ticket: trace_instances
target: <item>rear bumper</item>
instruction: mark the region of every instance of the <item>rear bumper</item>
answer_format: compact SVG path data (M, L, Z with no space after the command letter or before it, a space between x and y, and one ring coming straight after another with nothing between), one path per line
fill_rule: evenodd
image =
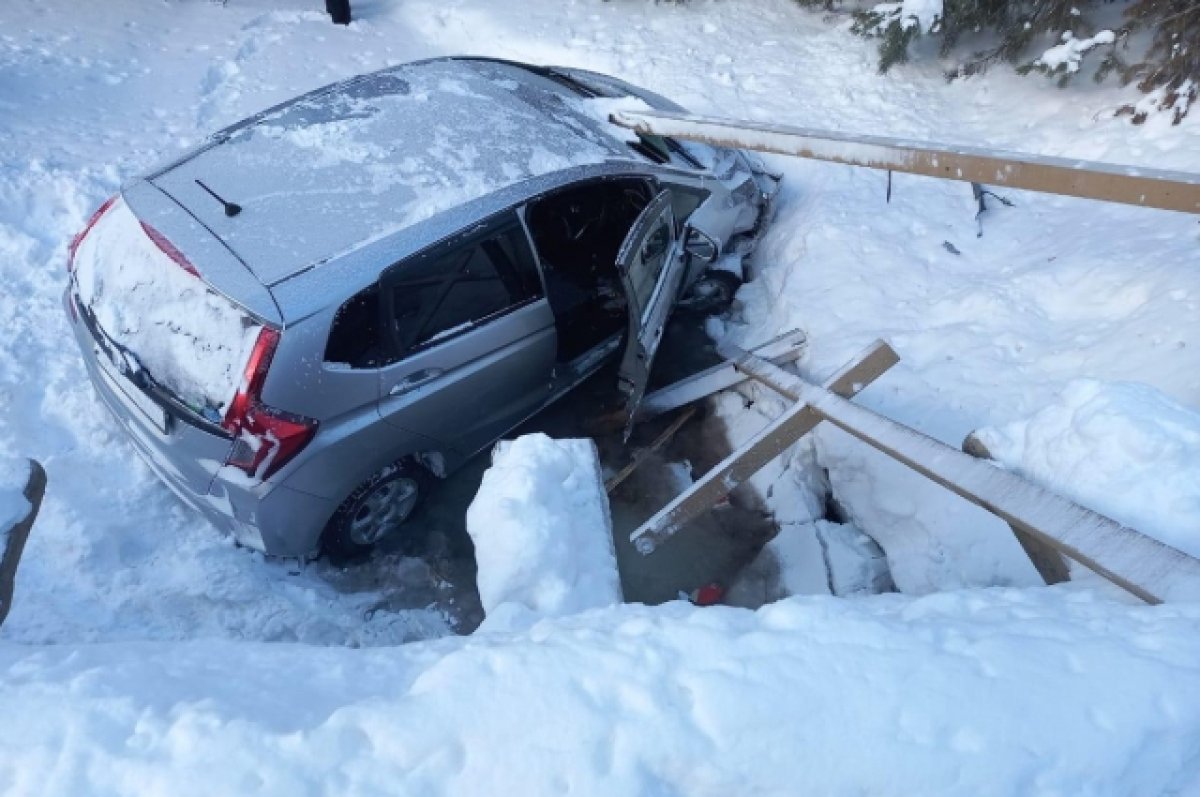
M223 461L188 458L140 420L126 397L122 397L98 364L90 332L73 311L71 291L68 287L63 296L64 306L95 393L124 432L138 454L162 481L183 501L201 514L213 525L234 537L240 544L273 556L307 556L317 552L321 531L336 507L332 500L291 489L281 484L253 482L237 469L223 466ZM212 477L199 480L207 486L203 490L196 488L197 480L184 477L185 470L195 471L203 468Z

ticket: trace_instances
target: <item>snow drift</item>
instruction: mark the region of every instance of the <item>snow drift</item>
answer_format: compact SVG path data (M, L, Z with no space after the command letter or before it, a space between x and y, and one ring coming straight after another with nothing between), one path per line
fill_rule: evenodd
M214 794L496 795L831 794L1072 794L1155 795L1200 789L1200 606L1129 606L1054 587L1037 591L979 590L914 599L894 594L863 599L793 598L755 612L726 608L624 606L540 622L524 633L496 633L389 648L353 649L220 641L45 647L0 644L0 792L46 797L119 794L209 797Z
M1194 556L1200 556L1200 414L1146 385L1080 380L1070 383L1054 402L1027 418L975 433L996 459L1033 480Z
M493 465L484 475L479 491L467 512L467 529L473 541L478 568L477 583L482 604L491 622L497 614L513 614L526 610L538 616L558 616L619 603L622 598L613 543L609 508L594 444L589 439L555 440L541 433L497 443L493 451Z

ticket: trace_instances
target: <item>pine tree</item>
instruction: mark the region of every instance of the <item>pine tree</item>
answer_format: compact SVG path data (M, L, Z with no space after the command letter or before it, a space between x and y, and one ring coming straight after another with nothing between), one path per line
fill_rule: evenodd
M1150 94L1143 102L1122 108L1120 112L1130 114L1136 124L1144 121L1150 111L1158 110L1172 112L1174 124L1180 122L1200 92L1200 3L1195 0L1138 0L1126 12L1130 30L1153 29L1152 44L1142 60L1131 64L1114 61L1112 68L1119 71L1124 82L1136 82L1139 89Z
M908 60L913 43L921 36L938 37L941 57L956 57L957 62L946 75L951 79L975 75L1000 62L1011 63L1020 73L1038 72L1054 77L1064 87L1077 76L1085 59L1094 59L1096 81L1115 73L1124 84L1133 83L1149 95L1139 103L1119 109L1139 124L1154 110L1169 111L1177 124L1200 93L1200 3L1195 0L1125 0L1124 26L1117 30L1097 30L1091 15L1102 0L943 0L903 0L878 4L855 11L853 30L862 35L879 38L879 70L883 72ZM1131 61L1127 59L1132 35L1147 30L1151 35L1149 48ZM964 53L964 41L991 37L990 46ZM796 0L801 4L830 6L833 0Z

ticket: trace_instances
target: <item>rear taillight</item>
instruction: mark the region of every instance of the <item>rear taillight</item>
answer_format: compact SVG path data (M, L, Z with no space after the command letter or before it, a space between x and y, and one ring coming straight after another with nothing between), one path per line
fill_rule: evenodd
M226 413L222 426L234 436L234 445L225 464L236 467L254 478L265 480L280 469L309 443L317 430L317 421L267 406L261 400L261 390L279 340L279 331L264 327L260 332L244 371L243 380Z
M198 271L174 245L153 227L143 221L141 225L144 232L156 246L174 262L193 276L199 277Z
M77 251L79 246L90 231L103 215L107 212L119 196L115 195L105 201L92 215L82 230L73 237L69 244L68 251L67 269L69 273L74 271L74 263Z

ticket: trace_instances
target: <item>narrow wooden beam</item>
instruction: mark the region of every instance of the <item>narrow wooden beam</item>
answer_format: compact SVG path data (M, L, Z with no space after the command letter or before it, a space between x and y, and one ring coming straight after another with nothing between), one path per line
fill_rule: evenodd
M747 376L737 370L733 364L726 361L667 386L647 395L641 402L638 412L638 421L648 419L730 388L748 380ZM802 331L795 329L784 333L751 350L777 365L782 365L799 359L805 350L806 336Z
M605 491L610 494L640 466L649 455L663 447L679 430L682 426L696 414L697 406L693 405L682 411L655 439L650 445L635 452L629 463L605 482Z
M739 367L783 392L793 393L818 416L1006 521L1011 527L1051 547L1149 603L1155 604L1167 600L1200 600L1200 560L1030 482L1016 474L993 465L853 403L823 387L808 383L749 353L728 345L718 348L727 356L739 357Z
M1064 557L1054 547L1010 524L1015 537L1045 583L1051 585L1068 581L1070 577L1069 567ZM964 439L961 450L974 457L994 461L995 459L984 443L972 433Z
M737 449L632 533L630 538L638 551L644 555L649 554L691 520L711 507L760 470L766 463L775 458L820 422L821 418L802 404L797 404ZM856 359L842 369L827 382L829 388L849 397L856 394L899 360L895 353L884 341L876 341Z
M1190 173L895 138L863 135L654 110L619 111L609 116L612 123L642 133L703 142L719 146L745 149L955 180L1065 195L1200 214L1200 175Z

